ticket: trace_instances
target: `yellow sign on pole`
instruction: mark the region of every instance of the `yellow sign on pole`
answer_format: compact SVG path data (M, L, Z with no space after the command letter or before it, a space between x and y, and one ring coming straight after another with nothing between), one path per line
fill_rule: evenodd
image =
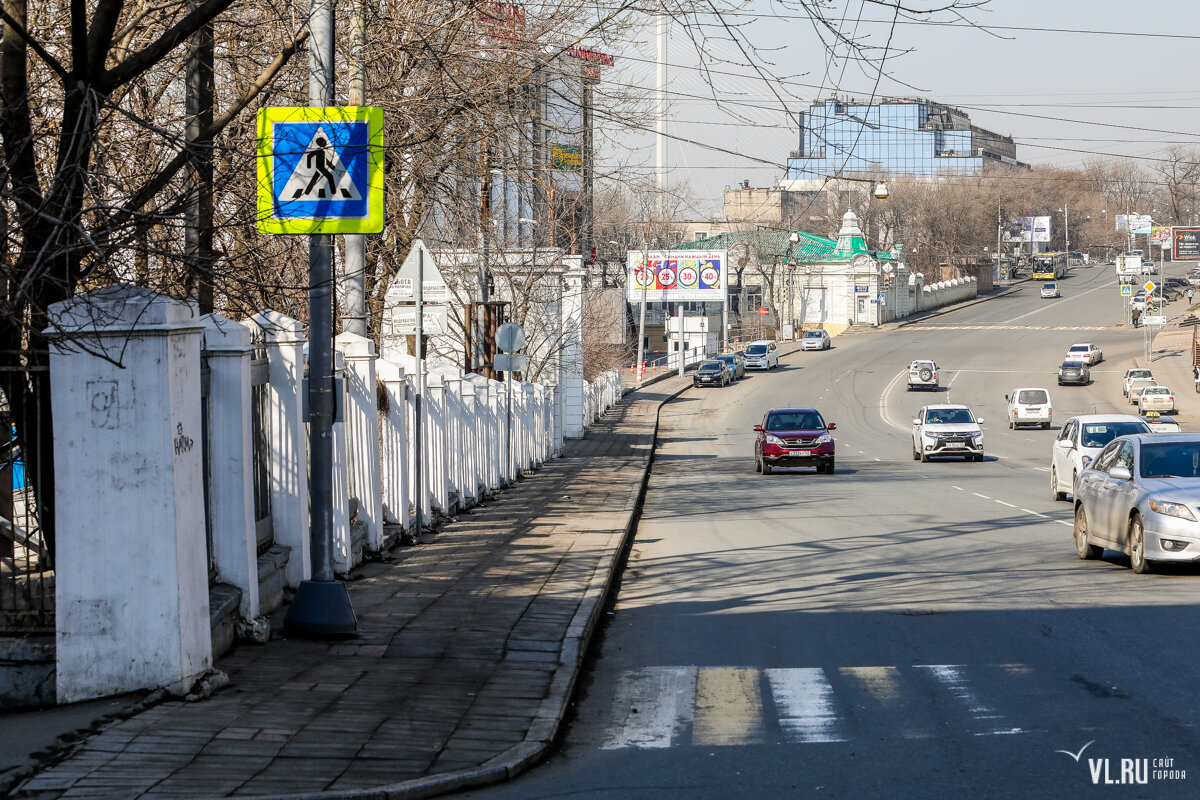
M266 234L362 234L382 232L384 221L383 166L383 111L376 107L267 107L258 112L257 151L258 229Z

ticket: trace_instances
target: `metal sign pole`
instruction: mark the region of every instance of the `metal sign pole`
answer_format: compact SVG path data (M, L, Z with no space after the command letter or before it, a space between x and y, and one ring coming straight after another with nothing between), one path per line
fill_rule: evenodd
M332 238L330 234L310 235L309 272L309 377L308 381L310 466L309 470L310 518L311 579L302 581L285 617L284 630L287 635L317 637L344 637L356 633L356 620L344 582L335 580L333 565L333 422L334 414ZM312 0L310 10L309 102L312 107L332 105L333 75L333 0Z
M515 475L513 475L513 449L511 440L512 432L512 371L510 368L506 373L506 432L505 436L506 446L506 467L511 481L515 482Z
M686 369L684 344L685 340L685 332L684 311L681 305L679 311L678 333L679 337L679 366L678 373L679 377L684 377Z

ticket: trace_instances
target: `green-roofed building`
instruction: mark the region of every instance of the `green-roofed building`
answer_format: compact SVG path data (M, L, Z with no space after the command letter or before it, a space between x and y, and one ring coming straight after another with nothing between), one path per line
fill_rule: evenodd
M762 304L769 309L768 319L776 323L778 336L785 338L790 327L793 332L810 328L822 328L835 335L854 325L875 325L907 315L911 310L908 276L902 257L890 251L873 251L867 245L855 214L849 210L844 216L837 240L808 233L770 230L749 230L728 232L673 248L677 250L728 250L731 274L739 261L739 253L751 257L742 269L743 284L758 276L762 283Z

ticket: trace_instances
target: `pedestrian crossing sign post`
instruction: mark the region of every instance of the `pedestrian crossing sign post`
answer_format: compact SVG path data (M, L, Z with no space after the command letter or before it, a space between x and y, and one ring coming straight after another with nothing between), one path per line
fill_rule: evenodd
M377 107L268 107L258 112L257 169L258 231L268 234L357 234L378 233L383 230L383 111Z
M1120 296L1125 297L1132 297L1132 284L1120 284Z

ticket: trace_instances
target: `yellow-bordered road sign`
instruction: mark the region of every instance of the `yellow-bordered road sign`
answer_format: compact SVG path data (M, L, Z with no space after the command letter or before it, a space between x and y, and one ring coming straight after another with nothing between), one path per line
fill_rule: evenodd
M265 234L361 234L382 232L384 221L383 168L383 111L377 107L268 107L258 111L257 172L258 229Z
M1148 294L1153 292L1155 288L1157 288L1156 284L1152 281L1148 281L1143 287Z
M1125 297L1131 297L1133 293L1131 284L1121 284L1119 288L1120 292L1120 296Z

